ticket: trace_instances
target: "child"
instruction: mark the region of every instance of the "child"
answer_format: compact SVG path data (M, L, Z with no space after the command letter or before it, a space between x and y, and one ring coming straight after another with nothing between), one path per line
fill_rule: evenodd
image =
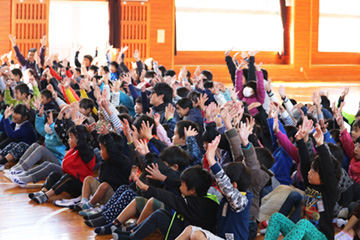
M21 104L17 104L14 108L10 107L7 107L3 117L0 122L0 129L3 133L1 137L0 147L3 151L2 152L2 157L6 156L8 152L4 155L4 147L11 143L13 144L7 148L12 151L15 152L20 150L15 147L15 143L19 143L21 142L25 143L29 145L37 141L37 135L32 125L28 120L30 115L28 110L25 105ZM4 170L4 166L8 161L3 157L0 161L0 169ZM9 121L9 118L12 114L12 122Z
M183 120L187 120L195 122L198 126L199 129L203 129L203 117L200 109L195 107L193 107L193 102L188 98L181 98L176 104L176 108L179 115ZM200 133L201 135L203 131L200 131Z
M95 105L94 101L92 99L88 98L82 98L79 102L79 112L85 116L86 116L87 120L88 120L88 124L91 124L97 121L97 116L94 116L92 113L93 109Z
M53 98L51 91L45 89L41 91L41 104L44 105L44 109L45 111L48 110L53 109L57 111L58 112L60 112L60 109L58 105Z
M175 195L176 194L161 189L152 187L145 184L134 174L133 175L138 187L144 191L147 196L156 198L176 211L173 216L170 212L161 209L156 211L142 223L133 229L132 235L126 235L114 226L112 227L114 239L119 239L119 234L121 234L121 239L143 239L158 228L163 235L168 239L174 239L183 231L185 227L191 224L199 226L212 232L215 232L216 216L218 205L217 198L213 195L208 196L207 192L211 184L211 178L210 174L199 166L194 166L184 171L181 175L181 183L175 181L181 192L184 197Z
M30 94L30 92L29 88L25 83L21 83L15 86L15 99L12 98L10 94L10 85L9 80L6 84L5 95L5 100L6 104L11 105L11 104L15 106L16 105L27 101ZM36 83L35 79L29 79L33 87L33 97L30 102L31 104L34 102L34 98L39 97L40 93Z
M119 186L126 184L128 184L132 166L131 161L121 153L122 149L122 137L113 132L109 133L106 126L103 126L100 130L101 135L99 137L98 141L100 145L100 153L103 160L100 165L99 174L99 180L98 180L91 176L85 178L82 190L82 201L71 209L75 210L87 209L91 208L100 202L105 203L109 200ZM94 196L89 201L90 195Z
M78 197L81 193L83 182L87 176L93 175L93 169L95 165L95 158L93 149L88 143L91 137L90 133L87 131L86 127L81 125L77 126L73 126L68 130L69 138L69 143L70 149L63 159L62 168L63 175L57 171L51 172L44 183L40 192L28 194L30 199L37 203L45 203L51 196L60 194L64 191L68 192L73 197Z
M313 136L316 142L318 156L311 162L308 150L303 139L307 131L300 127L296 136L297 144L299 148L301 171L304 178L304 183L306 187L304 200L305 205L303 211L305 218L295 223L282 214L278 213L273 214L270 218L265 237L266 240L277 239L280 231L286 239L302 239L325 240L334 238L334 227L332 222L335 203L338 198L338 178L340 167L336 159L333 160L328 150L324 144L324 136L318 123L316 126L316 132Z
M209 164L212 173L224 197L222 199L218 210L217 221L217 236L226 239L240 239L247 240L249 231L248 223L249 217L249 211L252 195L250 192L245 192L251 183L251 172L245 165L239 162L231 163L225 166L224 171L215 159L215 153L221 137L219 134L207 147L206 158ZM211 239L220 239L209 231L196 227L191 226L186 228L182 234L178 238L179 240L192 239Z

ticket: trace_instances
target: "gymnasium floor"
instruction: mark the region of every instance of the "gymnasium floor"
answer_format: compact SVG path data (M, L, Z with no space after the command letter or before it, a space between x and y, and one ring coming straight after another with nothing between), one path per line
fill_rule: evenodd
M3 176L3 172L0 172L0 240L15 239L48 239L66 240L93 239L111 239L111 235L101 236L96 236L92 229L86 226L81 216L65 208L59 208L53 205L51 200L47 203L38 205L30 202L27 193L40 190L41 183L35 184L28 184L26 190L18 187ZM310 84L300 83L283 83L288 97L293 97L300 102L311 102L310 97L313 91L317 91L321 89L328 91L330 100L335 101L346 86L351 85L350 92L346 99L346 103L345 110L355 113L358 108L360 92L360 84L350 83L346 83L336 84L335 83L314 83ZM162 239L159 234L153 234L149 239ZM66 193L55 198L57 199L69 197ZM273 83L274 91L279 87L280 83ZM256 239L263 239L262 235Z

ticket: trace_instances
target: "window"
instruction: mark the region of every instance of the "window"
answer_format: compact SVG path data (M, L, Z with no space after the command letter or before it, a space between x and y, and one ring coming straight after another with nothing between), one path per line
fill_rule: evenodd
M82 55L89 54L94 55L96 46L101 50L105 50L109 38L108 15L108 2L65 1L50 1L49 37L50 53L59 53L59 60L68 57L71 62L73 61L76 52L80 45L82 46L80 53L81 55L79 59L81 63Z
M281 51L283 44L283 31L280 13L280 4L278 0L259 0L255 1L241 0L228 0L224 1L214 0L176 0L176 34L177 50L182 51L222 51L232 48L240 50Z
M319 32L318 49L321 52L360 52L360 34L358 29L360 25L360 1L356 0L344 0L340 1L330 0L320 0Z

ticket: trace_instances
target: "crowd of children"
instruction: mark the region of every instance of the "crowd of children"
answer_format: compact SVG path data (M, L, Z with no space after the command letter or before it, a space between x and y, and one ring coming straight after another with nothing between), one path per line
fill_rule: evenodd
M41 41L41 50L30 49L26 59L16 44L16 38L9 35L18 63L14 63L10 55L3 55L0 73L0 98L2 106L0 126L0 168L5 176L20 187L26 188L28 183L45 180L40 191L28 194L31 200L40 205L65 191L74 199L53 202L56 206L68 207L83 216L87 226L94 227L95 234L112 234L113 239L143 239L158 229L165 239L256 239L259 227L266 239L277 239L280 233L287 239L360 239L360 111L356 105L357 115L351 115L343 110L345 98L350 91L347 87L332 107L325 91L314 92L306 105L286 97L284 86L279 88L282 103L275 97L267 71L255 62L255 51L241 53L241 63L229 51L225 51L225 60L233 85L228 88L213 79L211 71L198 69L192 74L183 67L179 73L160 65L150 58L142 62L138 51L132 53L136 63L131 71L124 63L126 47L120 50L115 61L106 53L107 63L99 63L97 56L85 55L82 64L77 51L73 65L68 59L59 60L57 55L45 56L47 40L46 35ZM278 185L288 188L288 193L280 198L276 195ZM282 203L278 209L272 209L266 202L276 201ZM336 234L333 228L336 224L344 229Z

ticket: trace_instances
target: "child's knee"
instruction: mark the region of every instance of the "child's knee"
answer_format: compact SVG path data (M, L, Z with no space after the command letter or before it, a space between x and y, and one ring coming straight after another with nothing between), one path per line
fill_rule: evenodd
M112 187L106 182L104 182L99 185L99 190L103 191L107 191Z
M296 225L301 226L299 227L303 227L309 224L310 223L311 224L308 220L304 219L302 219L298 221Z
M201 231L197 230L199 231L194 231L191 235L190 239L193 240L199 240L206 239L206 238L205 234Z

